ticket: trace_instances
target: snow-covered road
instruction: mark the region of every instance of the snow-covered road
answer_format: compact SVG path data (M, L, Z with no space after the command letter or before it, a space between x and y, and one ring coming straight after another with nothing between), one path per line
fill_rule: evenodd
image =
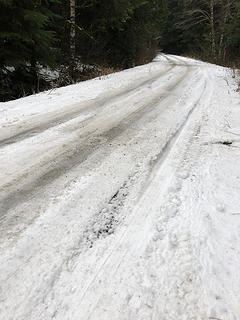
M191 320L240 320L240 167L238 163L240 154L240 110L239 95L235 92L230 70L190 59L168 55L160 55L152 63L86 82L6 103L0 103L0 320L9 320Z

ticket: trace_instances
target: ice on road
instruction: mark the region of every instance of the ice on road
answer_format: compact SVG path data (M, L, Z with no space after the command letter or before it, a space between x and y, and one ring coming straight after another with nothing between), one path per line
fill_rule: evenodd
M240 179L240 111L239 94L235 92L236 84L230 70L191 59L170 55L160 55L152 63L78 84L5 103L0 103L0 320L156 320L240 320Z

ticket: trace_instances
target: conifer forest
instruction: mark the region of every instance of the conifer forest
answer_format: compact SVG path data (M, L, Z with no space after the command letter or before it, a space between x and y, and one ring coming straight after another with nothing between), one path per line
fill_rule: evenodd
M169 53L191 56L222 65L238 65L240 42L240 0L20 0L0 0L0 101L7 101L55 87L66 85L98 76L105 70L120 70L146 63L152 60L158 51Z

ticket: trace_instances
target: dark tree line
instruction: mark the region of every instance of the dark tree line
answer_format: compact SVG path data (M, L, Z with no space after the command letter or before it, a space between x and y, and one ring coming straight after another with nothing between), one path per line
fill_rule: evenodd
M62 71L62 77L56 85L62 85L84 79L83 72L97 74L98 68L94 67L84 68L84 66L104 66L126 68L151 61L158 49L172 53L197 55L218 63L235 60L239 57L240 39L240 0L74 0L0 0L0 100L4 101L16 98L48 88L52 85L42 75L41 70L46 66Z

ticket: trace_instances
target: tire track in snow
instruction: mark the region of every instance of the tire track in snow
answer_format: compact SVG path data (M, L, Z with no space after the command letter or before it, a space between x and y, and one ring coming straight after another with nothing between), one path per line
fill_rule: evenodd
M36 262L33 256L32 256L26 261L25 261L24 265L20 265L18 266L18 270L14 271L16 272L9 277L13 277L12 280L12 282L14 278L18 276L18 274L22 272L21 270L25 270L30 267L28 266L32 263ZM47 289L51 290L52 285L57 281L58 281L59 275L60 277L62 270L62 266L64 269L65 264L63 259L63 261L62 263L59 267L59 271L54 272L54 276L50 279L48 280L53 284ZM174 101L175 100L175 96L173 94L172 99L166 101L165 103L170 103L170 101ZM45 288L46 289L39 287L37 292L41 292L43 289L49 291ZM146 122L146 117L144 117L144 120L142 120L143 123ZM32 298L33 297L29 297L29 304ZM11 291L9 287L8 291L10 295L10 293ZM14 280L15 286L16 288L17 284ZM26 313L24 318L28 317ZM175 108L173 103L173 105L173 111ZM40 283L38 281L38 287L39 285L40 287ZM186 86L186 92L188 86ZM44 295L45 297L46 295L46 291ZM150 116L152 117L154 114ZM173 128L172 128L173 130L175 129ZM10 281L10 280L11 279L7 280ZM182 88L181 91L182 93ZM71 260L71 255L70 258ZM180 104L180 101L179 102ZM34 261L31 261L32 260ZM48 267L49 269L49 266Z
M155 276L153 285L156 301L153 313L154 319L160 316L165 317L167 314L169 320L182 319L197 319L205 320L207 316L203 312L199 303L199 293L198 291L200 283L198 275L201 268L194 247L194 235L191 228L191 217L185 214L185 208L181 208L181 201L179 197L182 181L187 178L195 160L201 151L201 146L199 145L198 138L201 124L205 115L205 111L210 104L212 93L211 85L208 84L208 91L203 92L204 97L199 100L206 101L205 105L202 104L200 112L195 115L195 119L188 129L188 135L191 133L189 140L184 143L184 151L179 162L178 172L176 174L177 177L170 187L166 198L160 209L160 213L156 220L156 233L153 239L154 243L159 243L150 259L147 263L146 270L149 270L151 265L160 257L161 261L158 270L155 270ZM150 281L152 277L148 274ZM164 305L160 302L164 300ZM164 278L160 275L165 274Z
M28 210L27 204L33 199L40 199L38 203L41 203L41 196L43 196L42 201L46 201L46 195L42 191L43 185L38 185L40 186L32 191L37 193L31 193L31 186L29 186L29 194L24 198L20 192L19 197L20 200L18 204L26 202L19 209L13 212L13 211L2 217L1 222L1 238L5 236L5 232L8 232L7 236L9 239L14 236L14 238L21 232L31 224L33 223L35 219L39 216L37 206L36 206L34 215L30 206ZM20 218L23 212L24 219L26 219L27 224L23 225L24 220L22 218L19 222L19 216ZM153 114L148 120L145 116L145 123L151 121L149 120L157 116ZM133 133L132 131L131 136L133 135L132 139L134 140L134 136L138 131ZM101 161L101 154L99 152L98 161ZM113 143L110 149L117 147ZM11 235L11 231L15 229L17 230ZM124 130L126 130L126 124L124 124ZM12 197L8 199L12 202ZM20 227L17 227L17 224L20 224ZM172 99L175 99L174 95ZM101 152L101 147L99 151ZM104 157L107 155L105 153ZM48 190L46 187L46 192ZM159 112L159 109L156 111ZM139 118L142 119L142 117ZM153 110L155 113L154 109Z
M17 177L17 182L15 176L13 181L5 185L1 185L0 190L2 189L8 195L1 200L0 209L0 219L12 208L16 206L21 202L25 202L30 198L34 198L33 191L45 187L50 183L82 163L88 159L90 155L111 142L117 137L121 135L126 129L128 127L143 117L154 108L156 108L169 96L169 92L173 91L185 78L186 76L191 70L187 69L181 76L179 79L165 89L165 92L145 103L139 108L123 118L114 126L104 132L95 133L98 127L98 120L96 119L96 125L87 133L86 137L79 136L72 141L68 141L68 145L64 144L64 148L59 151L54 153L52 157L48 157L40 163L37 162L35 166L25 171L22 175ZM33 174L37 176L34 180L24 185L24 181ZM45 172L39 175L35 173L42 168ZM54 163L54 168L49 167L49 163ZM99 143L99 139L103 138L104 143ZM18 187L22 184L21 189ZM15 192L14 189L18 189Z
M118 99L129 95L129 93L133 93L138 90L148 85L152 85L156 80L158 80L177 66L171 66L165 70L160 72L152 78L141 82L131 86L126 90L121 90L121 92L116 95L111 95L107 97L100 99L95 98L93 102L84 102L84 106L81 105L81 103L77 104L72 108L67 107L68 111L62 112L56 116L56 111L52 114L56 117L52 118L50 112L50 118L48 121L49 113L42 119L37 119L39 124L31 128L26 129L22 130L22 128L25 128L35 121L32 119L15 124L14 123L14 128L16 125L20 132L15 134L7 133L9 129L8 127L1 128L0 131L1 136L4 136L4 132L6 132L5 135L9 135L5 138L0 140L0 149L7 145L15 143L34 136L50 128L56 127L82 115L84 116L89 110L93 113L104 107L106 104L113 103ZM83 126L96 116L92 115L87 120L83 121Z
M123 234L119 237L111 247L107 256L102 262L98 264L97 269L94 274L89 281L79 298L82 304L85 299L88 304L86 297L89 291L98 283L97 278L101 278L104 273L104 268L107 264L111 265L111 269L108 265L107 273L111 279L111 274L115 275L120 267L122 262L126 256L130 254L128 248L123 252L117 248L121 247L125 240L124 239L129 237L130 240L132 232L128 231L131 229L132 225L136 224L135 218L139 214L136 209L126 223L130 227L125 230ZM163 149L161 153L158 157L157 165L159 170L159 166L162 166L167 159L169 154L174 146L180 135L182 131L185 127L190 118L192 113L198 105L203 93L202 91L200 96L190 109L184 121L166 144ZM141 219L144 220L148 218L148 210ZM91 313L95 311L93 309L89 314L87 319L91 319ZM118 252L122 252L119 257ZM204 85L204 91L207 88ZM94 302L90 299L91 304ZM109 267L111 271L109 275ZM133 248L130 249L133 251ZM98 302L93 303L97 304ZM83 315L86 317L86 314ZM99 298L98 297L97 302Z
M63 260L63 264L59 266L59 270L58 270L49 281L50 283L49 288L45 288L46 292L50 294L52 293L54 297L53 287L58 283L60 275L63 270L64 261ZM22 309L17 309L17 314L20 315L24 315L25 313L25 317L19 317L19 319L39 319L39 316L38 318L33 316L31 316L31 308L24 310L23 306ZM124 127L122 128L124 133L128 126L134 122L131 122L135 118L136 115L141 117L139 117L137 121L144 118L140 116L140 115L141 111L139 115L135 113L131 118L131 115L129 115L125 118L128 120L124 120L122 124L120 124ZM15 282L13 278L13 280L14 284L18 283L19 285L19 282L17 278L18 277L21 276L21 269L23 269L27 271L27 266L19 266L20 269L16 270L16 274L11 276L17 277ZM35 305L34 309L40 307L42 302L39 302L45 299L45 294L42 296L36 297L36 299L41 299L37 301L40 303ZM31 290L31 294L35 289L37 290L37 294L41 293L43 283L39 284L38 288L33 288L33 290ZM117 261L115 265L115 269L110 272L115 272L117 269L118 271L121 266L121 262ZM30 294L28 304L26 303L30 307L31 302L33 298ZM33 308L32 313L33 314L37 314ZM25 261L25 262L30 264L31 261L27 260L29 261ZM75 319L79 319L79 315L74 315L78 317ZM72 255L69 255L69 259L71 259ZM129 123L124 122L129 120L130 121ZM58 285L55 290L59 289ZM49 318L43 317L47 320ZM148 112L144 113L148 115ZM129 252L125 252L126 255ZM54 293L57 294L57 291ZM110 133L112 134L114 131ZM47 267L49 268L49 264ZM116 130L115 133L117 133ZM173 137L172 135L171 138ZM129 218L128 221L129 223ZM44 260L44 255L43 258ZM30 259L32 258L31 256ZM84 320L86 319L85 317Z
M136 295L140 294L142 301L146 300L146 304L153 300L147 308L143 305L139 308L135 309L133 314L129 314L126 318L137 319L157 319L161 316L166 316L170 320L181 319L182 312L192 313L193 318L198 312L197 305L192 305L190 311L189 306L189 302L197 298L193 296L187 300L185 294L191 292L192 284L196 279L196 270L192 271L192 265L196 266L195 259L191 246L191 239L190 239L186 221L182 223L185 226L178 226L172 229L181 231L177 237L175 233L166 230L169 220L174 219L178 209L179 200L175 192L169 196L171 206L169 206L168 200L162 205L162 209L160 217L162 221L158 221L156 234L153 237L153 244L157 241L161 242L169 232L170 237L168 241L171 248L166 243L164 251L162 246L155 250L153 258L151 246L146 249L146 254L148 257L144 270L152 270L155 265L157 269L159 265L163 265L160 257L169 261L166 271L162 273L169 276L171 280L170 284L168 279L161 279L161 274L159 274L159 270L155 270L156 275L153 278L153 273L147 275L151 284L146 291L140 286L140 291L135 293ZM168 156L188 122L192 113L194 112L206 90L206 82L204 89L198 100L193 108L190 112L186 120L179 129L175 136L167 144L161 158L157 164L159 172L159 167L163 166ZM100 268L99 266L98 273L89 285L83 295L81 300L85 298L94 281L97 282L96 279L104 266L111 257L111 255L116 256L118 242ZM167 293L167 298L166 304L164 310L160 310L156 305L161 306L161 301L166 298L162 296L157 297L159 289L161 292L161 287L166 288L170 285L175 291ZM89 308L91 310L87 319L96 319L97 309L97 305L101 305L102 301L98 297L95 307ZM182 309L174 310L174 307L178 308L178 303L173 300L177 297L186 299L185 306L181 305ZM195 136L199 130L198 123L191 133ZM127 254L128 247L119 260L123 261ZM117 268L114 268L113 274L116 274L122 262L119 262ZM185 170L183 180L187 174ZM176 282L175 276L180 279ZM168 255L172 251L172 257ZM147 219L147 213L146 215L143 220ZM163 216L165 210L167 215ZM167 257L163 256L167 253ZM151 257L149 261L149 256Z

